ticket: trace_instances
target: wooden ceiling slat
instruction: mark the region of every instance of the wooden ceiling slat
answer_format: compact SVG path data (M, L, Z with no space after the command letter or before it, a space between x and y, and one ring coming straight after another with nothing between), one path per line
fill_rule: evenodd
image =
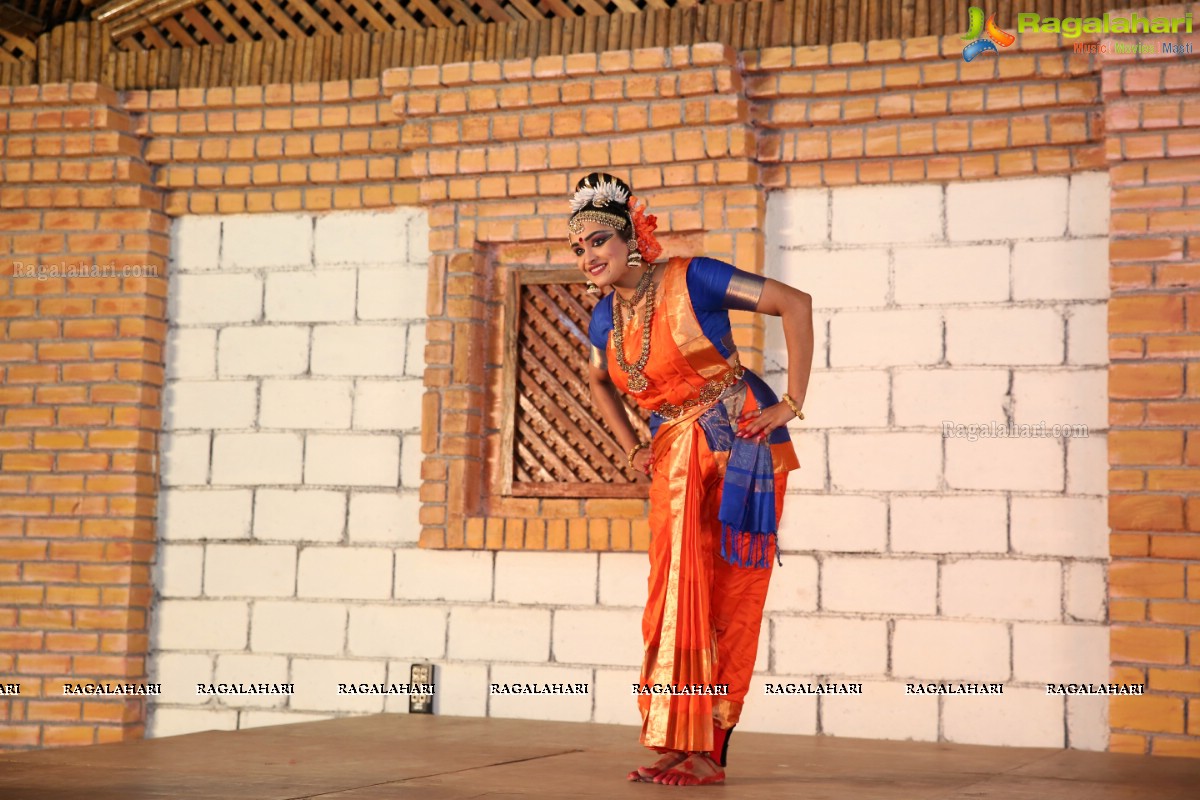
M468 5L459 0L443 0L443 2L450 6L453 10L458 12L455 22L460 24L473 25L478 25L484 22Z
M258 0L264 12L270 20L272 24L283 31L290 38L305 38L308 34L300 28L286 11L274 0Z
M198 9L194 8L185 9L181 15L188 23L195 27L198 33L205 39L208 44L215 44L224 42L225 38Z
M217 22L227 29L222 32L227 39L231 36L240 41L252 41L253 38L226 9L220 0L208 0L203 5Z
M164 27L174 40L176 44L182 47L193 47L202 44L192 36L175 17L169 17L158 23Z
M137 30L142 34L151 48L170 48L171 44L156 28L153 24L148 23Z
M361 27L354 18L350 16L340 4L338 0L315 0L319 5L330 13L331 18L336 20L343 25L342 33L355 33L363 31Z
M14 49L18 48L23 52L31 55L36 53L36 44L32 41L28 39L11 32L0 30L0 36L6 41L0 47L10 52Z
M516 8L525 18L526 21L533 22L544 20L544 15L535 8L526 0L508 0L509 4Z
M425 27L449 27L453 26L453 22L442 13L441 9L430 0L413 0L420 10L426 14L426 18L432 24Z
M145 49L141 42L134 36L128 36L117 41L116 46L125 51L131 53Z
M314 34L319 35L335 35L336 31L334 29L324 17L305 0L294 0L294 4L289 2L288 7L294 7L299 14L314 27ZM287 7L283 10L287 13Z
M575 16L571 9L561 0L539 0L538 5L543 9L548 12L548 16L556 16L573 20Z
M394 0L380 0L381 5L387 13L391 14L400 23L397 27L420 29L424 28L402 5ZM488 3L492 0L484 0Z
M376 30L379 31L388 29L391 27L385 18L375 9L370 0L342 0L340 1L352 7L355 13L364 19L367 25L363 26L366 31Z
M489 15L490 21L500 23L505 22L516 21L518 17L510 13L493 0L476 0L477 3L485 13Z
M276 29L254 9L253 5L245 0L232 0L230 4L235 20L239 14L245 17L246 22L252 30L257 31L263 38L275 38L278 34Z

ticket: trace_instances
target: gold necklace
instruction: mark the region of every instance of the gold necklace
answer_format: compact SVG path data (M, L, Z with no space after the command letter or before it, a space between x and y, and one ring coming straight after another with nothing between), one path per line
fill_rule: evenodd
M650 274L648 269L639 285L639 293L645 294L646 303L645 318L642 334L641 352L636 363L630 366L625 357L624 338L624 321L621 307L625 305L624 301L613 303L614 342L618 366L628 375L628 389L634 393L639 393L648 388L648 382L642 371L646 364L650 351L651 323L655 305L655 286L649 279ZM615 295L614 300L620 300L619 295ZM636 300L629 303L632 307Z
M620 294L614 290L614 298L616 302L620 303L623 310L632 313L634 308L642 299L650 285L651 271L647 269L640 280L634 294L629 300L625 300Z

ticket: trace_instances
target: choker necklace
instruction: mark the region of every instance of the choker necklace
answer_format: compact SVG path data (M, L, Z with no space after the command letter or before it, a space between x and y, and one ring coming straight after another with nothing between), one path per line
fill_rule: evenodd
M642 299L651 283L651 269L646 269L634 292L633 296L628 300L624 299L619 292L614 289L614 300L621 305L622 310L628 312L632 313L633 309Z
M650 270L647 269L632 300L626 302L614 291L613 316L613 334L618 366L628 375L628 389L634 393L639 393L648 388L648 381L642 371L646 364L650 353L651 323L655 305L655 289L650 277ZM645 319L642 332L641 352L636 363L632 365L628 363L625 357L623 308L628 308L632 314L632 307L640 301L644 294L646 300Z

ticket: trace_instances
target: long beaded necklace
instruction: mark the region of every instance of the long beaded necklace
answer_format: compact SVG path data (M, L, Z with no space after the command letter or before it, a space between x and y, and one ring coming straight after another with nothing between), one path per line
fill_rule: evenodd
M651 279L651 270L647 268L632 299L627 302L614 292L613 314L614 341L618 366L628 375L628 389L634 393L640 393L648 388L648 382L642 371L646 364L650 353L651 323L655 306L655 288ZM634 306L638 303L644 294L646 303L640 356L635 364L630 365L625 358L624 337L624 321L623 308L628 308L632 316Z

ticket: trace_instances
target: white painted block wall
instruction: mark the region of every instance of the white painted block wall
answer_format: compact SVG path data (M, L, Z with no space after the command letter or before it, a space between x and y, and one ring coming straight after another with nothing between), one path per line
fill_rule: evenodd
M323 674L379 679L400 669L393 659L443 657L448 612L443 606L393 601L398 596L397 553L412 552L419 530L420 403L424 362L429 224L423 211L399 209L393 211L182 217L173 225L161 496L151 671L169 692L151 711L152 735L297 721L351 711L381 710L359 700L309 691ZM295 682L297 696L211 699L195 695L195 684L222 681Z
M785 566L774 577L769 607L772 630L770 671L777 675L863 681L870 704L852 696L826 696L748 719L748 727L781 732L798 728L835 735L1095 749L1107 746L1107 703L1102 699L1046 696L1046 682L1107 682L1109 663L1106 617L1107 236L1108 182L1104 172L1071 176L962 183L784 191L768 196L767 274L813 294L817 345L804 422L792 423L803 468L791 479L781 535ZM1069 423L1089 426L1088 438L942 438L942 423ZM1004 697L906 697L904 683L939 679L1005 683ZM786 350L780 328L767 324L767 379L779 392L786 388Z
M782 192L769 198L769 271L815 295L818 355L804 423L795 427L803 470L793 474L782 536L785 566L775 570L744 730L1103 749L1106 739L1105 704L1045 698L1042 680L1106 680L1103 386L1107 262L1102 250L1108 187L1101 175L961 186ZM352 713L406 710L405 697L339 697L327 688L341 681L406 682L414 660L439 665L438 713L638 724L631 688L642 656L639 623L648 570L645 554L438 552L415 548L427 228L420 212L181 218L174 228L166 428L152 671L170 692L152 709L151 735L274 724ZM941 439L939 419L1001 420L1007 412L1021 420L1063 414L1094 426L1088 440L961 443ZM1006 681L1003 705L902 695L905 680ZM297 695L251 702L198 697L186 687L220 679L294 681ZM862 697L764 697L764 681L863 681ZM489 697L489 682L589 682L590 696ZM1044 214L1022 223L1023 210L1057 190L1060 230L1047 232ZM964 214L973 209L1001 218L1002 240L979 239ZM769 379L779 387L782 339L768 322ZM1059 248L1086 263L1070 266L1037 247ZM999 346L977 336L999 328L1012 340Z

